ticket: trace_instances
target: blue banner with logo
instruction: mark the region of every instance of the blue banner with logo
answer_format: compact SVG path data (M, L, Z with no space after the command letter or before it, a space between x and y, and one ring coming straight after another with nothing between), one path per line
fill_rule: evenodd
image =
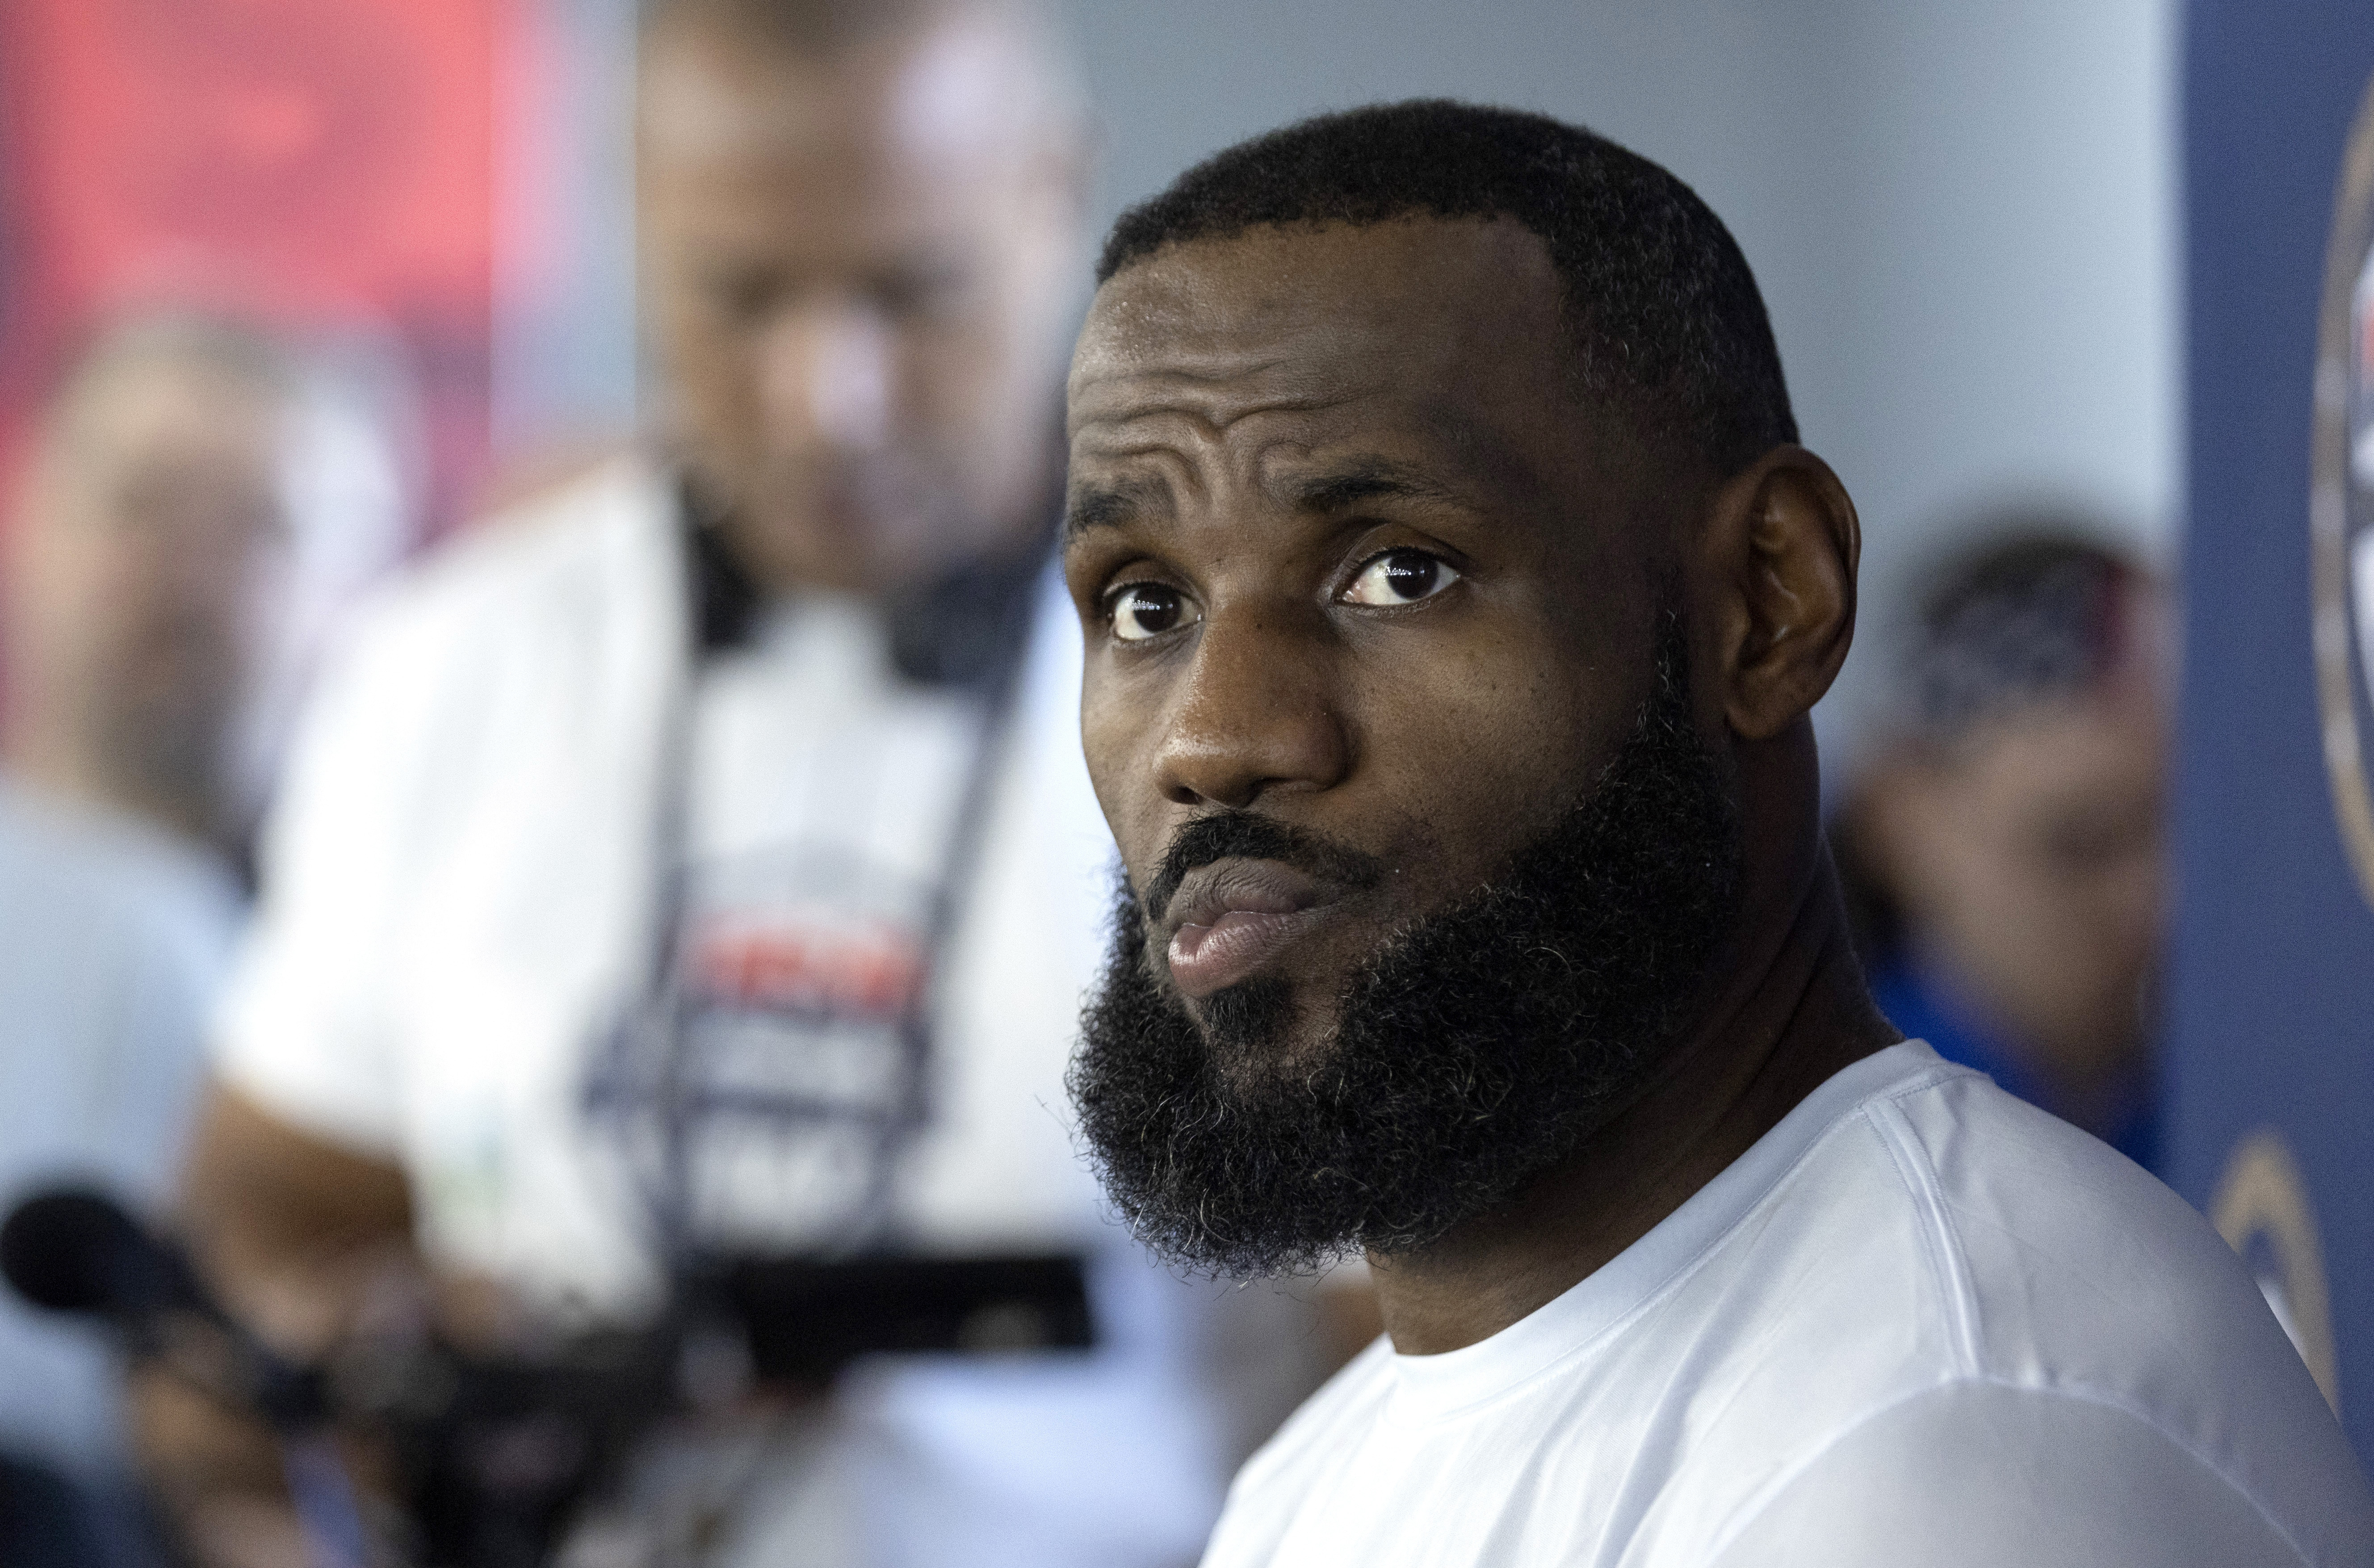
M2176 828L2180 897L2171 974L2168 1085L2171 1177L2245 1256L2366 1459L2374 1461L2374 9L2364 0L2196 0L2186 11L2184 84L2190 494L2182 731Z

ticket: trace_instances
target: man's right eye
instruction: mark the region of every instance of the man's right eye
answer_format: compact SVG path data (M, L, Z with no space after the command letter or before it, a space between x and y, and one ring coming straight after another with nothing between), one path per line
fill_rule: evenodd
M783 289L777 280L760 274L735 274L712 276L704 281L708 308L718 319L737 325L755 325L771 314L782 301Z
M1115 635L1122 641L1144 641L1193 622L1197 618L1192 602L1181 591L1157 583L1132 584L1117 591L1112 599L1111 615Z

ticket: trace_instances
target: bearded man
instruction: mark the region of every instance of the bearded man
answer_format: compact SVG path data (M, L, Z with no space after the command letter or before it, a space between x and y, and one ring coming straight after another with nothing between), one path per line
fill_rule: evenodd
M1113 1198L1145 1239L1190 1265L1262 1276L1365 1251L1388 1329L1240 1473L1206 1565L1590 1564L2336 1564L2374 1560L2374 1505L2334 1421L2239 1262L2181 1202L2121 1157L1892 1029L1856 969L1819 820L1811 709L1851 639L1859 523L1837 476L1799 444L1767 314L1745 259L1714 214L1667 172L1590 133L1534 115L1415 102L1310 121L1218 155L1116 226L1071 376L1066 576L1087 636L1083 728L1091 773L1128 870L1113 956L1072 1074L1075 1102Z

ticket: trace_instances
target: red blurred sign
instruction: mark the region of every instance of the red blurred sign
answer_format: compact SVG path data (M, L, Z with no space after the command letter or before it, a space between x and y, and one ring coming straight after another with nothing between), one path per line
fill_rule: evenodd
M0 14L0 187L7 228L0 272L0 395L13 425L84 324L128 302L192 299L315 325L366 321L393 329L408 347L429 408L442 493L473 481L485 458L494 238L494 178L504 0L5 0Z

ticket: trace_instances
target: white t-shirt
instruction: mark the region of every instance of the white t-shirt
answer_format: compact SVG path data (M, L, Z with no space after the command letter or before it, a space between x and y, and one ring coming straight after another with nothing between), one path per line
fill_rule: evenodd
M917 979L928 912L983 721L978 699L900 679L871 609L820 595L766 615L747 644L691 665L687 549L671 487L643 466L617 464L521 515L493 522L384 594L326 670L264 842L259 918L219 1020L217 1071L235 1088L300 1128L402 1163L413 1181L420 1243L443 1266L492 1276L564 1321L633 1318L661 1295L648 1118L633 1091L651 1064L629 1024L651 994L656 926L674 907L699 1129L688 1147L699 1239L727 1251L778 1252L841 1240L877 1145L864 1118L903 1095L895 1016ZM1192 1554L1219 1494L1217 1424L1183 1362L1178 1289L1132 1256L1073 1146L1061 1079L1100 950L1112 850L1078 755L1078 634L1049 585L982 817L980 862L932 981L922 1131L891 1167L890 1231L907 1248L951 1253L1099 1250L1103 1350L999 1364L931 1362L856 1379L843 1394L841 1448L873 1456L848 1484L864 1515L921 1539L870 1553L875 1561L1158 1563ZM664 840L688 841L681 896L668 893ZM676 833L662 802L679 786L687 801Z
M1651 1233L1558 1298L1488 1339L1445 1355L1400 1357L1381 1340L1322 1389L1239 1475L1205 1568L2226 1568L2374 1563L2374 1503L2334 1420L2239 1262L2196 1214L2127 1160L1910 1042L1840 1072Z

